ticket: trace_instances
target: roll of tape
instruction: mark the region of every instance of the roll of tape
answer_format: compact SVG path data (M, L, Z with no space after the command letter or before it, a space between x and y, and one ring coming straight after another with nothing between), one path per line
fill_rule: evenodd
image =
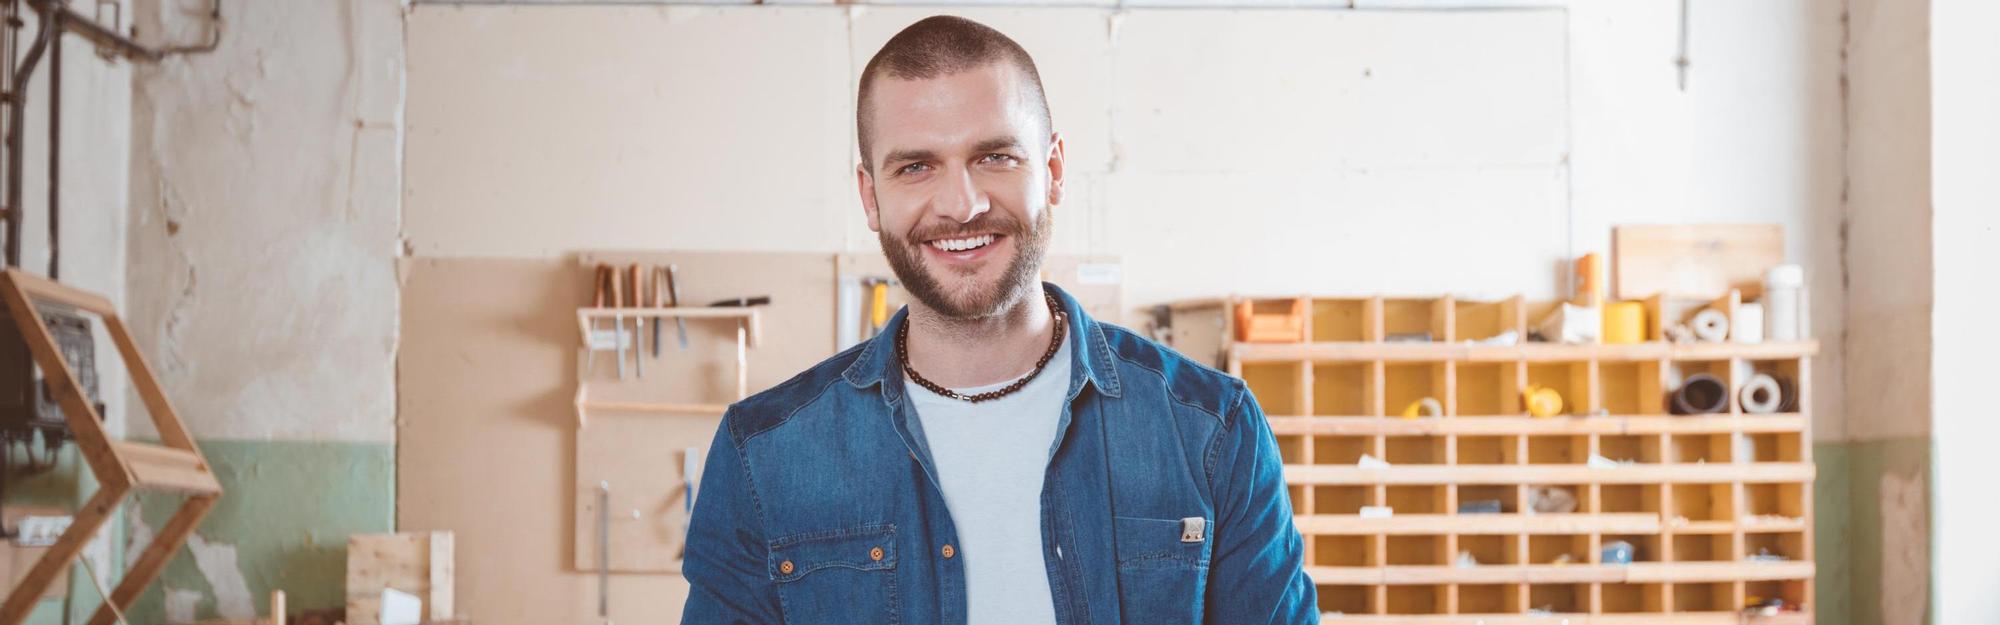
M1529 414L1535 417L1551 417L1561 413L1563 409L1564 401L1561 395L1553 389L1536 385L1531 385L1523 391L1523 402Z
M1421 417L1443 417L1443 406L1436 398L1425 397L1412 402L1402 411L1400 417L1407 419L1413 419Z
M1674 390L1671 396L1672 413L1686 415L1711 414L1726 411L1729 398L1727 387L1719 378L1707 373L1697 373L1686 378L1680 387Z
M1715 309L1704 309L1696 314L1690 322L1691 329L1697 339L1704 342L1722 342L1728 338L1730 325L1730 321L1727 315Z
M1602 341L1607 344L1631 344L1645 341L1646 313L1644 305L1639 302L1614 302L1606 304L1603 313Z
M1772 414L1780 411L1784 402L1784 392L1778 381L1770 375L1761 373L1752 376L1739 391L1739 402L1744 412L1754 414Z

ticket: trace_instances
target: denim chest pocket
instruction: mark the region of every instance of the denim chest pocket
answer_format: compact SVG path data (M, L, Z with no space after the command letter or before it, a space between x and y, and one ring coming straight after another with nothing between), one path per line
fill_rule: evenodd
M769 546L768 573L777 588L786 621L796 623L874 625L897 622L899 617L895 578L897 555L893 525L878 524L793 535L772 541Z
M1179 519L1121 517L1114 518L1115 545L1119 594L1124 623L1152 625L1194 624L1200 622L1212 543L1212 522L1202 517Z

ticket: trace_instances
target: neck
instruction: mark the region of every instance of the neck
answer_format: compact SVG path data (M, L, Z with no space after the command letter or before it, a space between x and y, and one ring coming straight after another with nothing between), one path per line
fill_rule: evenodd
M976 318L950 318L918 302L911 301L905 323L909 324L907 349L911 366L932 382L951 388L968 388L1005 382L1027 374L1047 350L1054 333L1053 317L1044 298L1041 285L1037 282L1032 289L995 314Z

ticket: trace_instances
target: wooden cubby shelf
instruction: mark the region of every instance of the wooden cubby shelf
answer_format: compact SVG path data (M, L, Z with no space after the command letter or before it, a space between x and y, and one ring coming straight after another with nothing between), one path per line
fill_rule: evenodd
M1307 572L1318 586L1323 622L1400 624L1465 623L1558 625L1812 623L1813 552L1810 362L1817 342L1734 343L1549 344L1529 341L1528 322L1555 308L1556 302L1470 301L1447 298L1314 297L1252 300L1255 311L1305 311L1297 342L1224 342L1228 371L1248 381L1277 439L1298 529L1305 538ZM1727 408L1712 415L1670 415L1668 398L1680 381L1696 373L1712 375L1728 388ZM1740 390L1756 373L1783 377L1792 396L1777 414L1750 414L1736 401ZM1564 407L1556 417L1530 417L1520 394L1532 385L1559 393ZM1772 616L1753 616L1744 610L1766 599L1781 599L1787 608ZM1629 551L1629 564L1611 559Z

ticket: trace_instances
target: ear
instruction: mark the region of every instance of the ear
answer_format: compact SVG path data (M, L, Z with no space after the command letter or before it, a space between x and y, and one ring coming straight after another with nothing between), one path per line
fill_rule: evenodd
M865 164L857 164L856 169L857 187L870 230L876 232L881 231L879 208L875 200L875 187L872 177Z
M1052 207L1060 204L1064 195L1064 162L1065 158L1063 138L1059 132L1051 132L1049 151L1047 157L1047 166L1049 173L1048 204Z

